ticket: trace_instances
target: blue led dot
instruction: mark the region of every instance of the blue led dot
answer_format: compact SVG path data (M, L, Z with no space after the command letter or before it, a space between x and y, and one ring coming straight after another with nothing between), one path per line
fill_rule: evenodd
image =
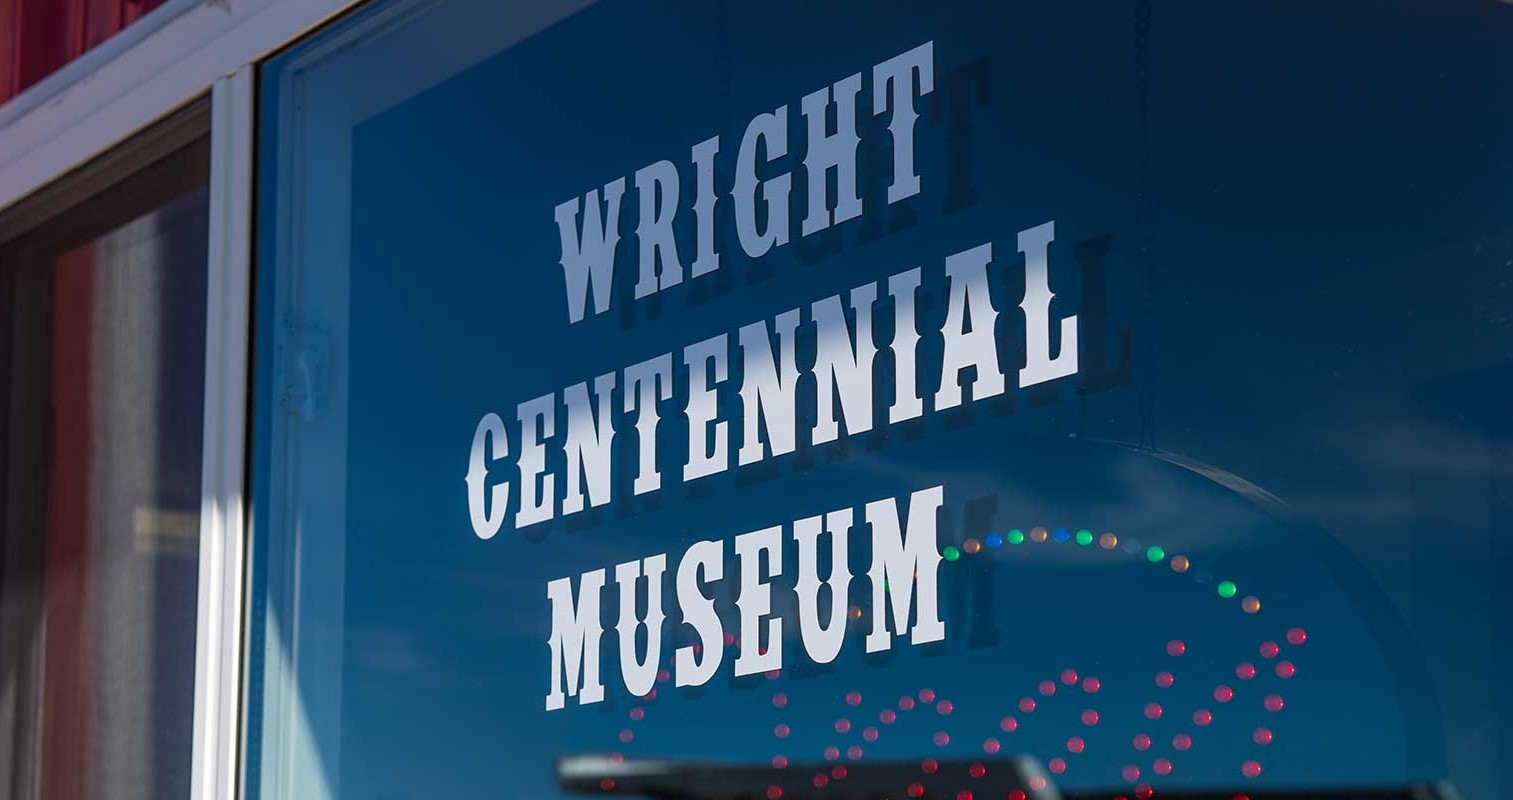
M1070 541L1071 535L1067 529L1063 528L1059 528L1055 531L1054 536L1055 540L1059 543L1065 543Z
M985 542L989 548L993 548L995 549L1001 547L1004 542L1004 538L999 533L990 533L985 538Z

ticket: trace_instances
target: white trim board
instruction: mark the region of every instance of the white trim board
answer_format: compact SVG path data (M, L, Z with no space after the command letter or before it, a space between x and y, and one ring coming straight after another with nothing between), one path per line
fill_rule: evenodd
M68 86L38 85L49 93L41 100L28 91L12 101L24 109L16 116L0 112L0 211L206 92L216 80L260 59L354 4L357 0L204 0L186 9L172 8L168 19L142 35L126 29L122 45L101 45L107 58L86 56L78 62L95 68L73 76Z

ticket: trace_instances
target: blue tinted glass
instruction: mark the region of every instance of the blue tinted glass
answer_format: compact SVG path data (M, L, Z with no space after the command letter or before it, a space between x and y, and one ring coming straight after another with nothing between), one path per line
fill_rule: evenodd
M563 797L585 792L687 797L1042 796L1053 787L1083 797L1449 783L1475 798L1513 779L1502 752L1513 737L1508 533L1513 237L1513 6L1485 0L1411 4L962 3L443 3L375 3L263 68L253 635L247 766L252 797Z

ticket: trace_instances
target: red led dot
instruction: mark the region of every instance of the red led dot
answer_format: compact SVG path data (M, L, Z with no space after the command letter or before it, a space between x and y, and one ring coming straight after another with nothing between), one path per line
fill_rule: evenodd
M666 669L661 669L657 674L657 682L666 682L671 679L671 672Z
M1262 772L1261 766L1258 762L1251 760L1243 763L1241 769L1243 775L1248 778L1257 778Z
M822 773L814 775L813 784L818 788L824 788L829 782L829 775Z
M1192 740L1190 736L1186 734L1178 734L1174 736L1172 743L1173 748L1179 751L1186 751L1190 749L1192 745Z
M1252 738L1259 745L1268 745L1273 739L1273 735L1271 731L1264 727L1258 727L1253 731Z
M1100 718L1098 712L1093 709L1087 709L1082 712L1081 716L1081 720L1084 725L1089 727L1097 725Z
M904 696L898 702L898 706L900 710L907 711L914 709L915 702L912 697Z
M1201 727L1205 727L1212 723L1213 719L1212 713L1205 709L1201 709L1194 712L1193 719L1194 723Z
M834 728L836 732L844 734L849 732L851 728L851 724L849 720L843 718L837 720L834 724Z
M916 782L909 785L906 790L908 795L913 798L918 798L922 796L924 792L923 786L920 783Z
M863 751L861 747L857 745L853 745L847 748L846 754L848 759L853 761L862 759Z
M950 715L954 710L954 704L948 700L943 700L936 704L936 708L937 712L942 715Z
M1137 750L1144 751L1148 749L1151 745L1151 738L1147 735L1142 733L1135 736L1132 742L1133 747Z
M1045 790L1047 786L1047 781L1044 777L1036 775L1030 778L1029 783L1031 790L1038 792Z
M1252 680L1255 676L1257 671L1253 664L1247 662L1239 664L1236 668L1236 676L1242 680Z
M1045 680L1040 683L1038 687L1039 693L1044 696L1051 696L1055 694L1056 690L1056 685L1053 681Z
M790 733L790 729L788 725L779 722L774 728L774 735L779 738L787 738Z
M1059 757L1054 757L1049 760L1047 765L1051 772L1058 774L1064 773L1066 769L1066 764L1065 760Z
M617 753L612 753L610 757L611 763L618 764L623 763L624 759L623 754Z
M847 767L843 765L837 765L831 768L831 777L838 780L846 778L849 773Z
M621 742L628 743L634 739L634 732L628 729L620 730L618 737Z
M1174 684L1174 676L1169 672L1159 672L1155 677L1155 683L1160 688L1171 688Z
M1276 665L1275 670L1278 677L1285 679L1293 677L1296 672L1295 666L1289 661L1281 661Z
M956 800L973 800L973 793L969 790L960 790L956 796Z
M1097 693L1101 688L1101 683L1099 679L1095 677L1088 677L1083 680L1082 685L1083 690L1087 693Z
M780 786L772 785L767 788L766 795L770 800L779 800L783 794L783 790Z
M1159 719L1163 713L1162 707L1157 703L1148 703L1144 709L1144 714L1147 718L1152 720Z
M939 770L939 763L934 759L926 759L921 762L921 770L927 774L933 774Z
M1283 698L1280 695L1272 694L1265 697L1263 704L1266 710L1272 712L1278 712L1282 710L1284 706Z
M1213 693L1214 698L1217 702L1224 703L1230 702L1234 698L1234 693L1231 688L1225 685L1221 685L1216 687Z
M1014 789L1009 792L1009 800L1027 800L1025 792L1019 789Z
M1000 720L1000 728L1005 732L1011 733L1017 730L1018 724L1017 719L1006 716Z
M1135 795L1138 800L1149 800L1154 794L1153 788L1147 784L1139 784L1135 790Z
M1080 737L1071 737L1067 742L1067 748L1069 752L1076 754L1084 753L1085 747L1085 741Z
M1036 707L1036 701L1030 697L1025 697L1020 700L1018 706L1021 712L1026 713L1030 713L1034 711Z
M840 751L838 747L834 746L827 746L823 752L824 759L828 761L834 761L839 759L840 755Z
M1299 646L1303 644L1307 641L1307 633L1303 628L1295 627L1288 630L1286 636L1288 642L1295 646Z
M775 755L772 759L772 766L776 769L785 769L788 767L789 763L788 759L782 755Z
M846 694L845 698L845 702L852 707L859 706L862 701L862 695L856 691L851 691Z
M637 707L639 708L633 708L629 713L629 718L634 721L639 721L644 719L645 713L644 709Z
M1122 772L1122 776L1125 781L1132 782L1138 780L1140 776L1140 772L1139 768L1133 765L1128 765L1123 768Z
M788 700L787 696L782 693L773 694L772 703L776 708L782 708L786 707Z
M918 697L921 702L928 703L933 703L936 696L933 690L927 688L922 690L918 693Z
M1259 651L1263 658L1270 659L1277 657L1280 651L1280 647L1275 642L1267 641L1260 645Z
M653 701L657 699L657 690L653 687L644 698L648 701Z
M875 727L869 726L864 728L862 734L864 740L870 742L875 742L879 737L879 730Z
M1167 643L1166 651L1169 655L1175 657L1185 654L1185 643L1179 640L1173 640Z
M944 731L934 733L933 740L936 746L943 747L947 746L950 742L950 738L948 733Z
M1168 759L1162 758L1156 760L1153 764L1152 769L1157 775L1166 776L1171 774L1173 767L1171 762Z
M983 748L984 752L991 754L997 754L1001 748L1001 743L996 739L990 738L984 741Z
M1239 793L1234 795L1231 800L1251 800L1248 794Z
M725 633L725 643L728 647L735 644L735 637L733 633Z
M879 715L879 720L884 724L893 724L896 720L897 716L895 712L890 709L884 709Z
M1078 681L1078 673L1074 670L1070 669L1066 669L1061 672L1060 678L1062 683L1068 686L1074 686Z
M599 785L602 790L607 792L609 791L613 791L615 787L615 780L607 778L601 780Z
M969 768L969 775L975 779L980 779L986 775L986 766L980 763L973 763Z

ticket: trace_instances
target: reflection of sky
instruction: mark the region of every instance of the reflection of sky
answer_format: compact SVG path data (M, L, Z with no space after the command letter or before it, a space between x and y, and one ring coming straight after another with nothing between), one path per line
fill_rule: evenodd
M929 686L956 704L947 728L918 712L865 748L869 757L936 752L931 735L948 728L951 754L975 753L1018 699L1068 666L1102 679L1100 725L1086 731L1066 690L1046 701L1005 746L1051 758L1072 734L1088 739L1061 781L1074 786L1117 784L1121 766L1155 759L1128 746L1137 732L1166 743L1220 679L1240 694L1175 762L1171 783L1232 783L1253 753L1275 783L1385 781L1441 775L1446 750L1452 777L1473 797L1510 778L1498 755L1513 732L1508 694L1494 678L1511 665L1504 618L1513 602L1496 577L1510 556L1494 525L1507 509L1508 294L1510 177L1507 12L1465 1L1462 15L1406 20L1349 7L1309 8L1308 21L1257 6L1201 10L1156 3L1150 84L1154 227L1137 229L1130 13L1063 6L967 13L944 4L885 13L787 8L651 11L633 3L598 5L362 126L355 134L342 788L350 796L551 796L549 758L573 750L752 759L815 759L827 744L851 744L831 729L849 689L880 700ZM931 417L922 424L684 485L534 531L481 542L471 536L461 487L466 449L478 416L593 376L915 265L925 268L921 331L944 315L937 276L944 256L991 239L1009 255L1016 230L1056 219L1051 278L1067 313L1079 307L1073 244L1112 233L1109 327L1151 334L1155 359L1136 368L1142 384L1077 398L1070 387ZM1193 580L1121 553L1050 544L990 551L942 567L948 642L868 660L857 637L829 669L806 668L793 640L783 678L731 680L730 663L700 692L660 691L629 744L617 740L633 704L618 692L613 633L605 635L607 703L545 714L547 580L640 557L738 533L938 483L946 486L945 542L1038 524L1115 530L1184 554L1265 600L1252 617ZM933 37L943 109L926 108L918 139L924 193L906 206L882 206L875 169L862 167L869 212L827 239L797 241L753 266L725 235L725 268L707 280L567 327L551 210L558 202L663 157L685 168L687 147L718 131L729 159L747 118ZM1168 463L1067 437L1138 438L1137 395L1149 390L1157 445L1251 479L1329 532L1273 518L1230 491ZM1259 709L1259 684L1235 680L1233 666L1296 623L1311 632L1280 716ZM996 298L1013 342L1016 262L1000 254ZM1178 675L1161 721L1141 716L1162 668ZM1149 234L1153 298L1141 308L1135 243ZM1406 618L1414 644L1384 636L1394 616L1371 577ZM1163 645L1173 637L1192 648L1175 669ZM1260 751L1249 736L1263 720L1278 738ZM776 722L793 724L793 738L774 751ZM716 596L729 625L733 579ZM968 125L952 119L952 100L966 103ZM790 697L786 715L770 705L774 690ZM685 447L671 424L665 447Z

